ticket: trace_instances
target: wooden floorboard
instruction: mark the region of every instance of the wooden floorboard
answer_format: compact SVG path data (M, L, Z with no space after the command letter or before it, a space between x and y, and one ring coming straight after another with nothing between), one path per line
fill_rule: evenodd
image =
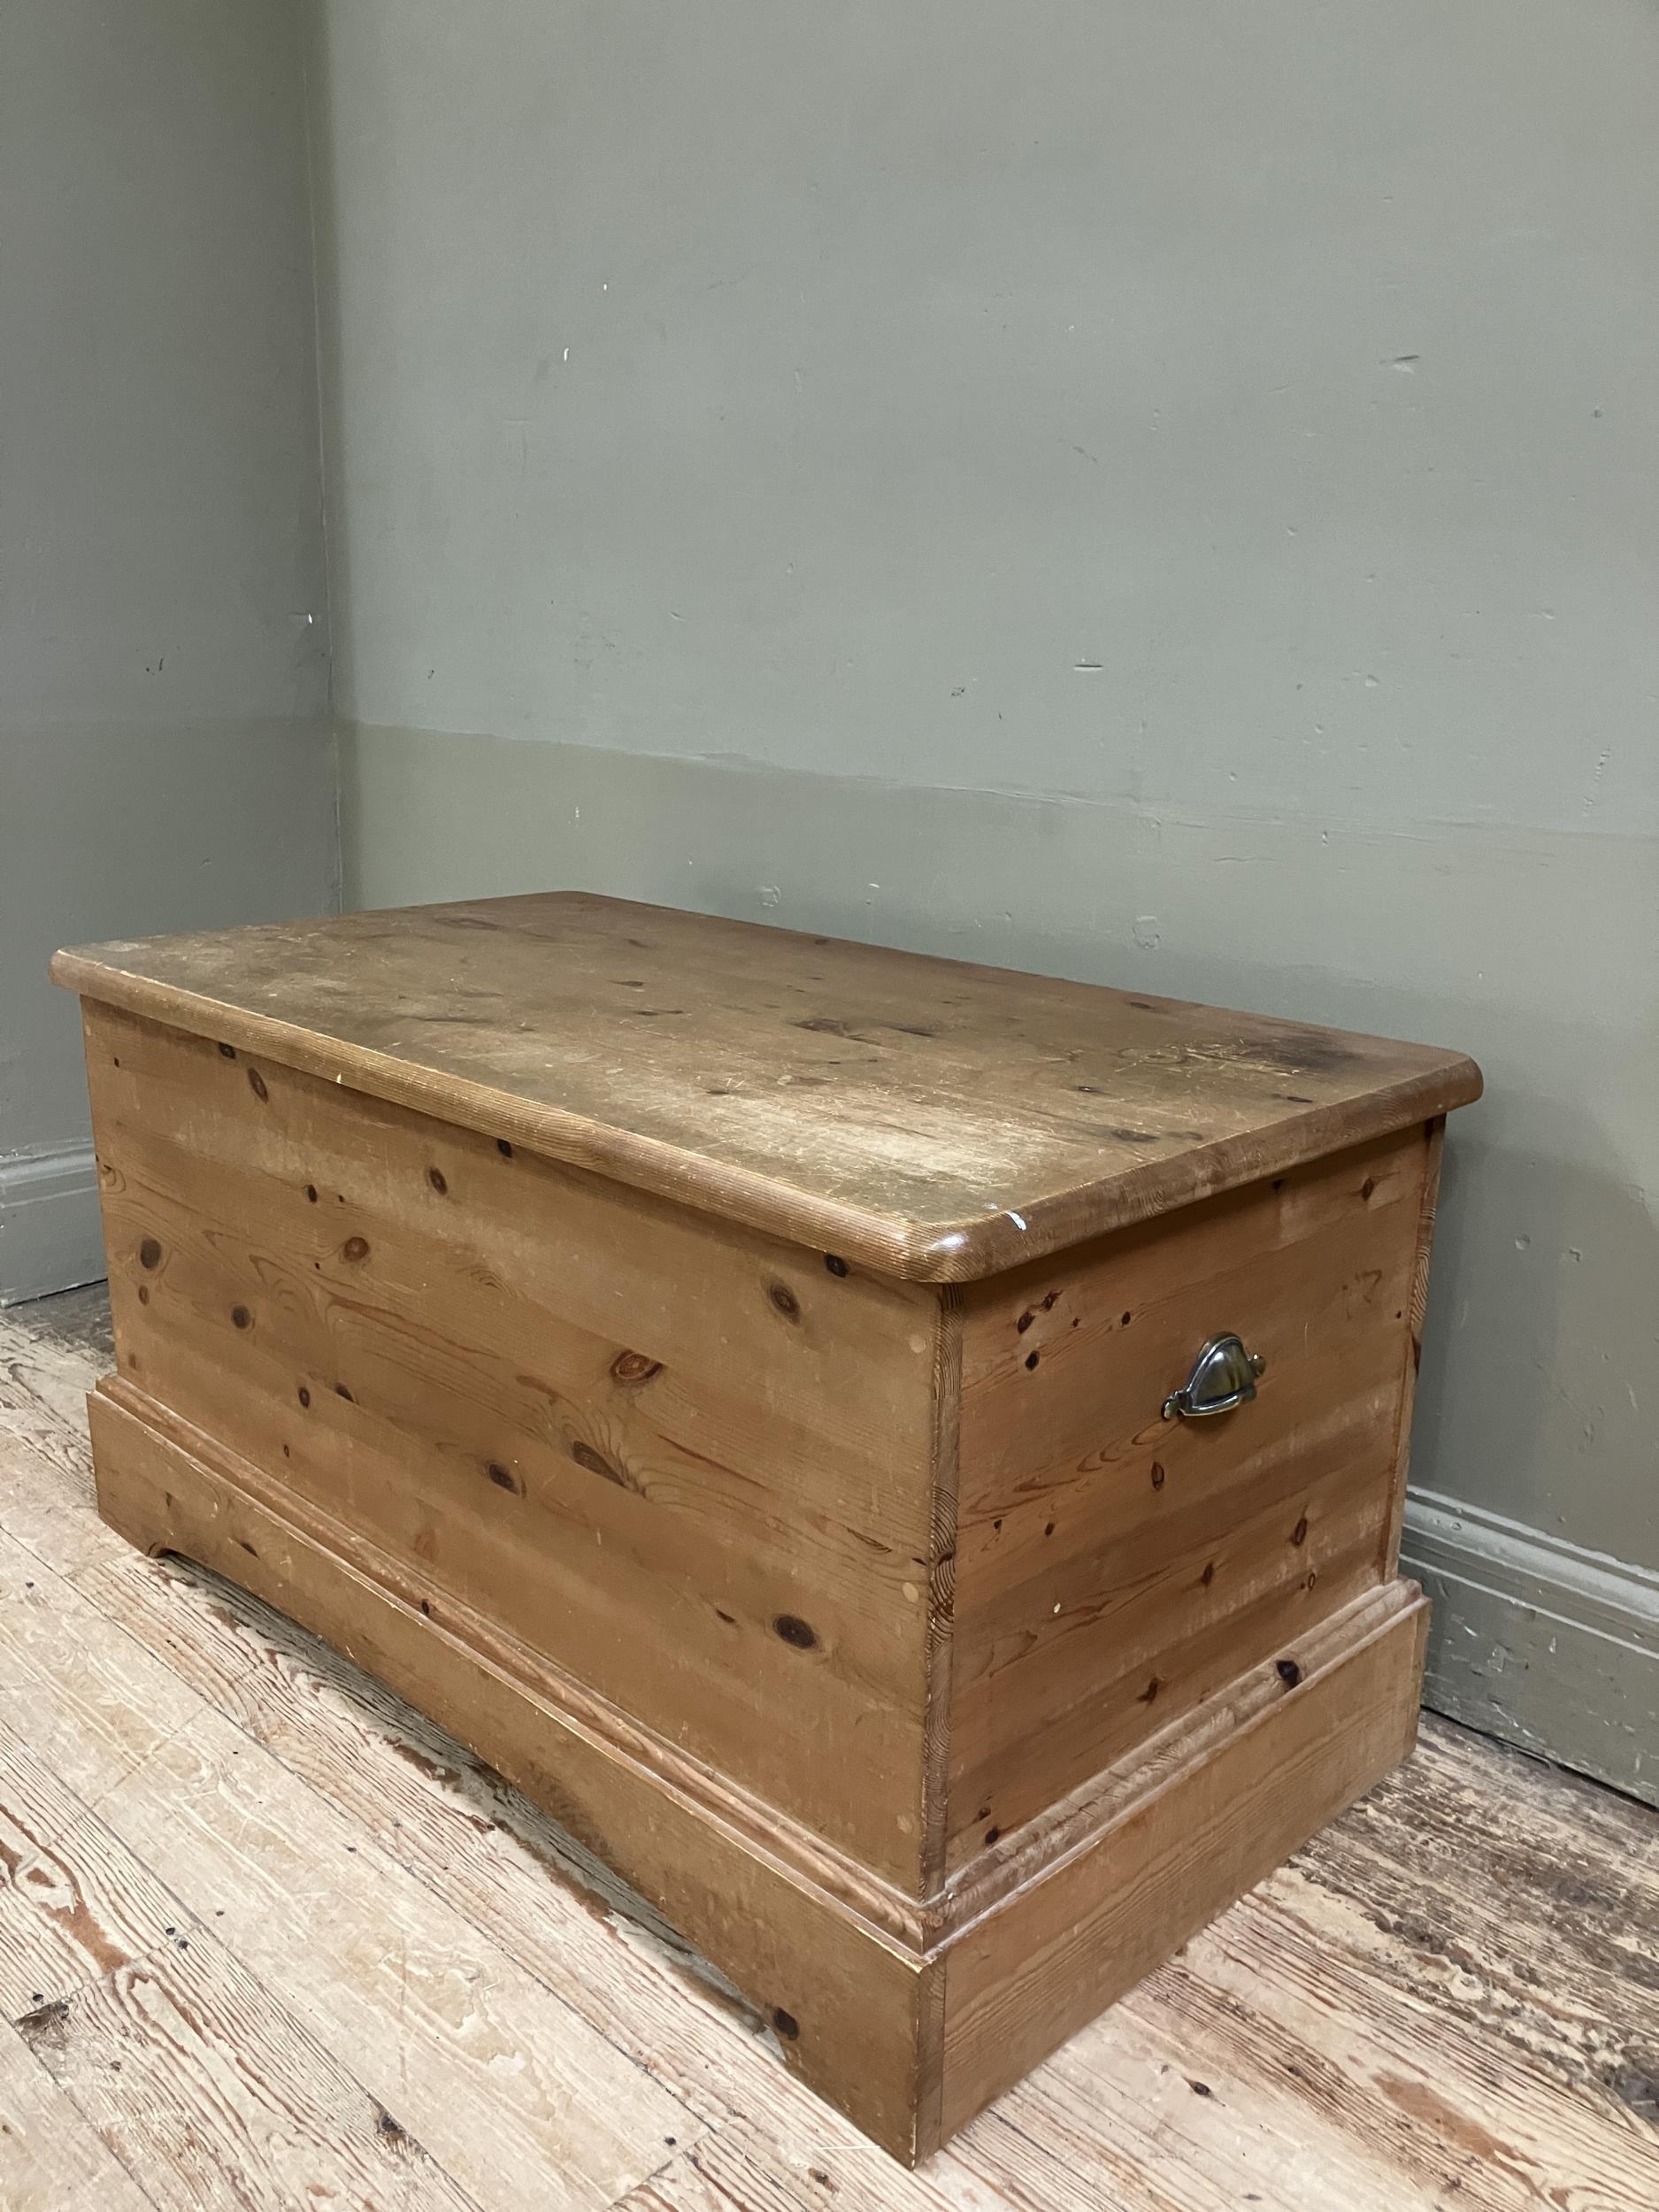
M1655 2212L1659 2206L1659 1815L1435 1721L1410 1763L913 2175L903 2173L785 2072L765 2024L657 1916L460 1746L288 1621L197 1569L142 1559L94 1515L81 1394L109 1362L106 1310L96 1289L0 1314L0 2203L7 2212L122 2212L204 2207L630 2207L630 2212L794 2212L827 2204L937 2212L1211 2212L1251 2204L1282 2212Z
M10 2025L0 2027L0 2203L10 2212L147 2212L154 2201L143 2194L96 2130L34 2055L21 2035Z

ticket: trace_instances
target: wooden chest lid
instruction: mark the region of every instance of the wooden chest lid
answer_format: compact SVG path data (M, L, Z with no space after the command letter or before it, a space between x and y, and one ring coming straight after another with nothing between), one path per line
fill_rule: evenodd
M551 893L105 944L58 954L53 978L84 996L193 1032L905 1279L970 1280L1468 1102L1480 1094L1479 1069L1458 1053L577 893Z

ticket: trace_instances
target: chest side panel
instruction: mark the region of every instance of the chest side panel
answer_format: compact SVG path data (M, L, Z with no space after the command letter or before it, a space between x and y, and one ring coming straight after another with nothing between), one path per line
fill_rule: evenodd
M114 1010L89 1006L86 1028L120 1374L690 1753L896 1881L914 1887L921 1842L938 1293L895 1283L529 1155L521 1148Z
M1402 1414L1411 1349L1414 1275L1431 1140L1419 1125L987 1282L965 1293L949 1769L949 1861L953 1866L1056 1800L1390 1571ZM1207 1340L1233 1330L1267 1361L1255 1402L1207 1419L1164 1419L1162 1409Z

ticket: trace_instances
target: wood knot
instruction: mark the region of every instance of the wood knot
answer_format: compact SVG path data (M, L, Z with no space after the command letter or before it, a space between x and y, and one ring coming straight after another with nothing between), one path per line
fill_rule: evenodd
M301 1385L297 1390L298 1402L303 1408L309 1408L311 1402L311 1394L307 1386Z
M1309 1532L1309 1522L1305 1513L1299 1519L1292 1533L1290 1540L1294 1546L1300 1547L1304 1544Z
M846 1278L849 1272L849 1263L836 1254L825 1254L825 1264L827 1271L838 1278Z
M355 1235L346 1240L342 1248L342 1258L354 1264L359 1263L367 1256L371 1248L367 1240L360 1235Z
M797 1324L801 1317L801 1308L795 1293L783 1281L774 1281L768 1286L767 1296L774 1310L788 1321Z
M427 1169L426 1177L429 1185L435 1193L441 1195L447 1194L448 1188L447 1179L441 1170L434 1166Z
M662 1371L662 1363L640 1351L624 1349L613 1361L610 1371L615 1381L626 1385L639 1386L649 1381Z
M1162 1489L1164 1486L1166 1476L1166 1471L1162 1463L1156 1461L1151 1464L1150 1478L1152 1486L1156 1489Z
M245 1331L250 1327L252 1317L249 1310L245 1305L238 1304L232 1309L230 1317L234 1325L238 1331Z
M1289 1658L1280 1658L1275 1663L1277 1674L1288 1689L1298 1686L1302 1679L1302 1671L1297 1662Z
M786 2039L794 2040L798 2038L800 2032L799 2023L792 2014L781 2007L774 2007L771 2014L771 2022L776 2032Z
M775 1633L787 1644L795 1648L804 1650L815 1647L818 1640L815 1631L803 1619L792 1614L781 1614L774 1618L772 1624Z
M265 1082L257 1068L250 1066L248 1070L248 1079L250 1086L255 1094L262 1102L268 1099L268 1091Z
M509 1469L500 1463L492 1460L487 1463L486 1471L489 1479L497 1486L515 1494L522 1494L522 1486Z
M138 1256L141 1264L147 1270L154 1271L159 1264L163 1256L163 1250L159 1241L153 1237L145 1237L139 1246Z
M220 1041L218 1046L218 1049L220 1056L227 1060L234 1061L237 1056L235 1048L227 1042Z
M58 1999L41 2004L16 2020L15 2025L26 2040L32 2043L47 2039L60 2039L68 2017L69 2008L66 2000Z
M637 1486L625 1473L583 1440L578 1440L571 1445L571 1455L577 1464L618 1486L627 1489L636 1489Z
M509 1141L499 1138L496 1141L496 1149L503 1157L510 1159L514 1156L514 1148Z

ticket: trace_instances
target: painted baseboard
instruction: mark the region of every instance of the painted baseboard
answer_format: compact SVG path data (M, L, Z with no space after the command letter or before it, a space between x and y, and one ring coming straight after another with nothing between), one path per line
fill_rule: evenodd
M1430 1708L1649 1801L1659 1805L1659 1574L1578 1547L1436 1493L1413 1492L1407 1502L1401 1566L1422 1584L1433 1602L1424 1695Z
M99 1211L96 1163L91 1145L81 1143L0 1159L0 1307L104 1279L106 1271Z

